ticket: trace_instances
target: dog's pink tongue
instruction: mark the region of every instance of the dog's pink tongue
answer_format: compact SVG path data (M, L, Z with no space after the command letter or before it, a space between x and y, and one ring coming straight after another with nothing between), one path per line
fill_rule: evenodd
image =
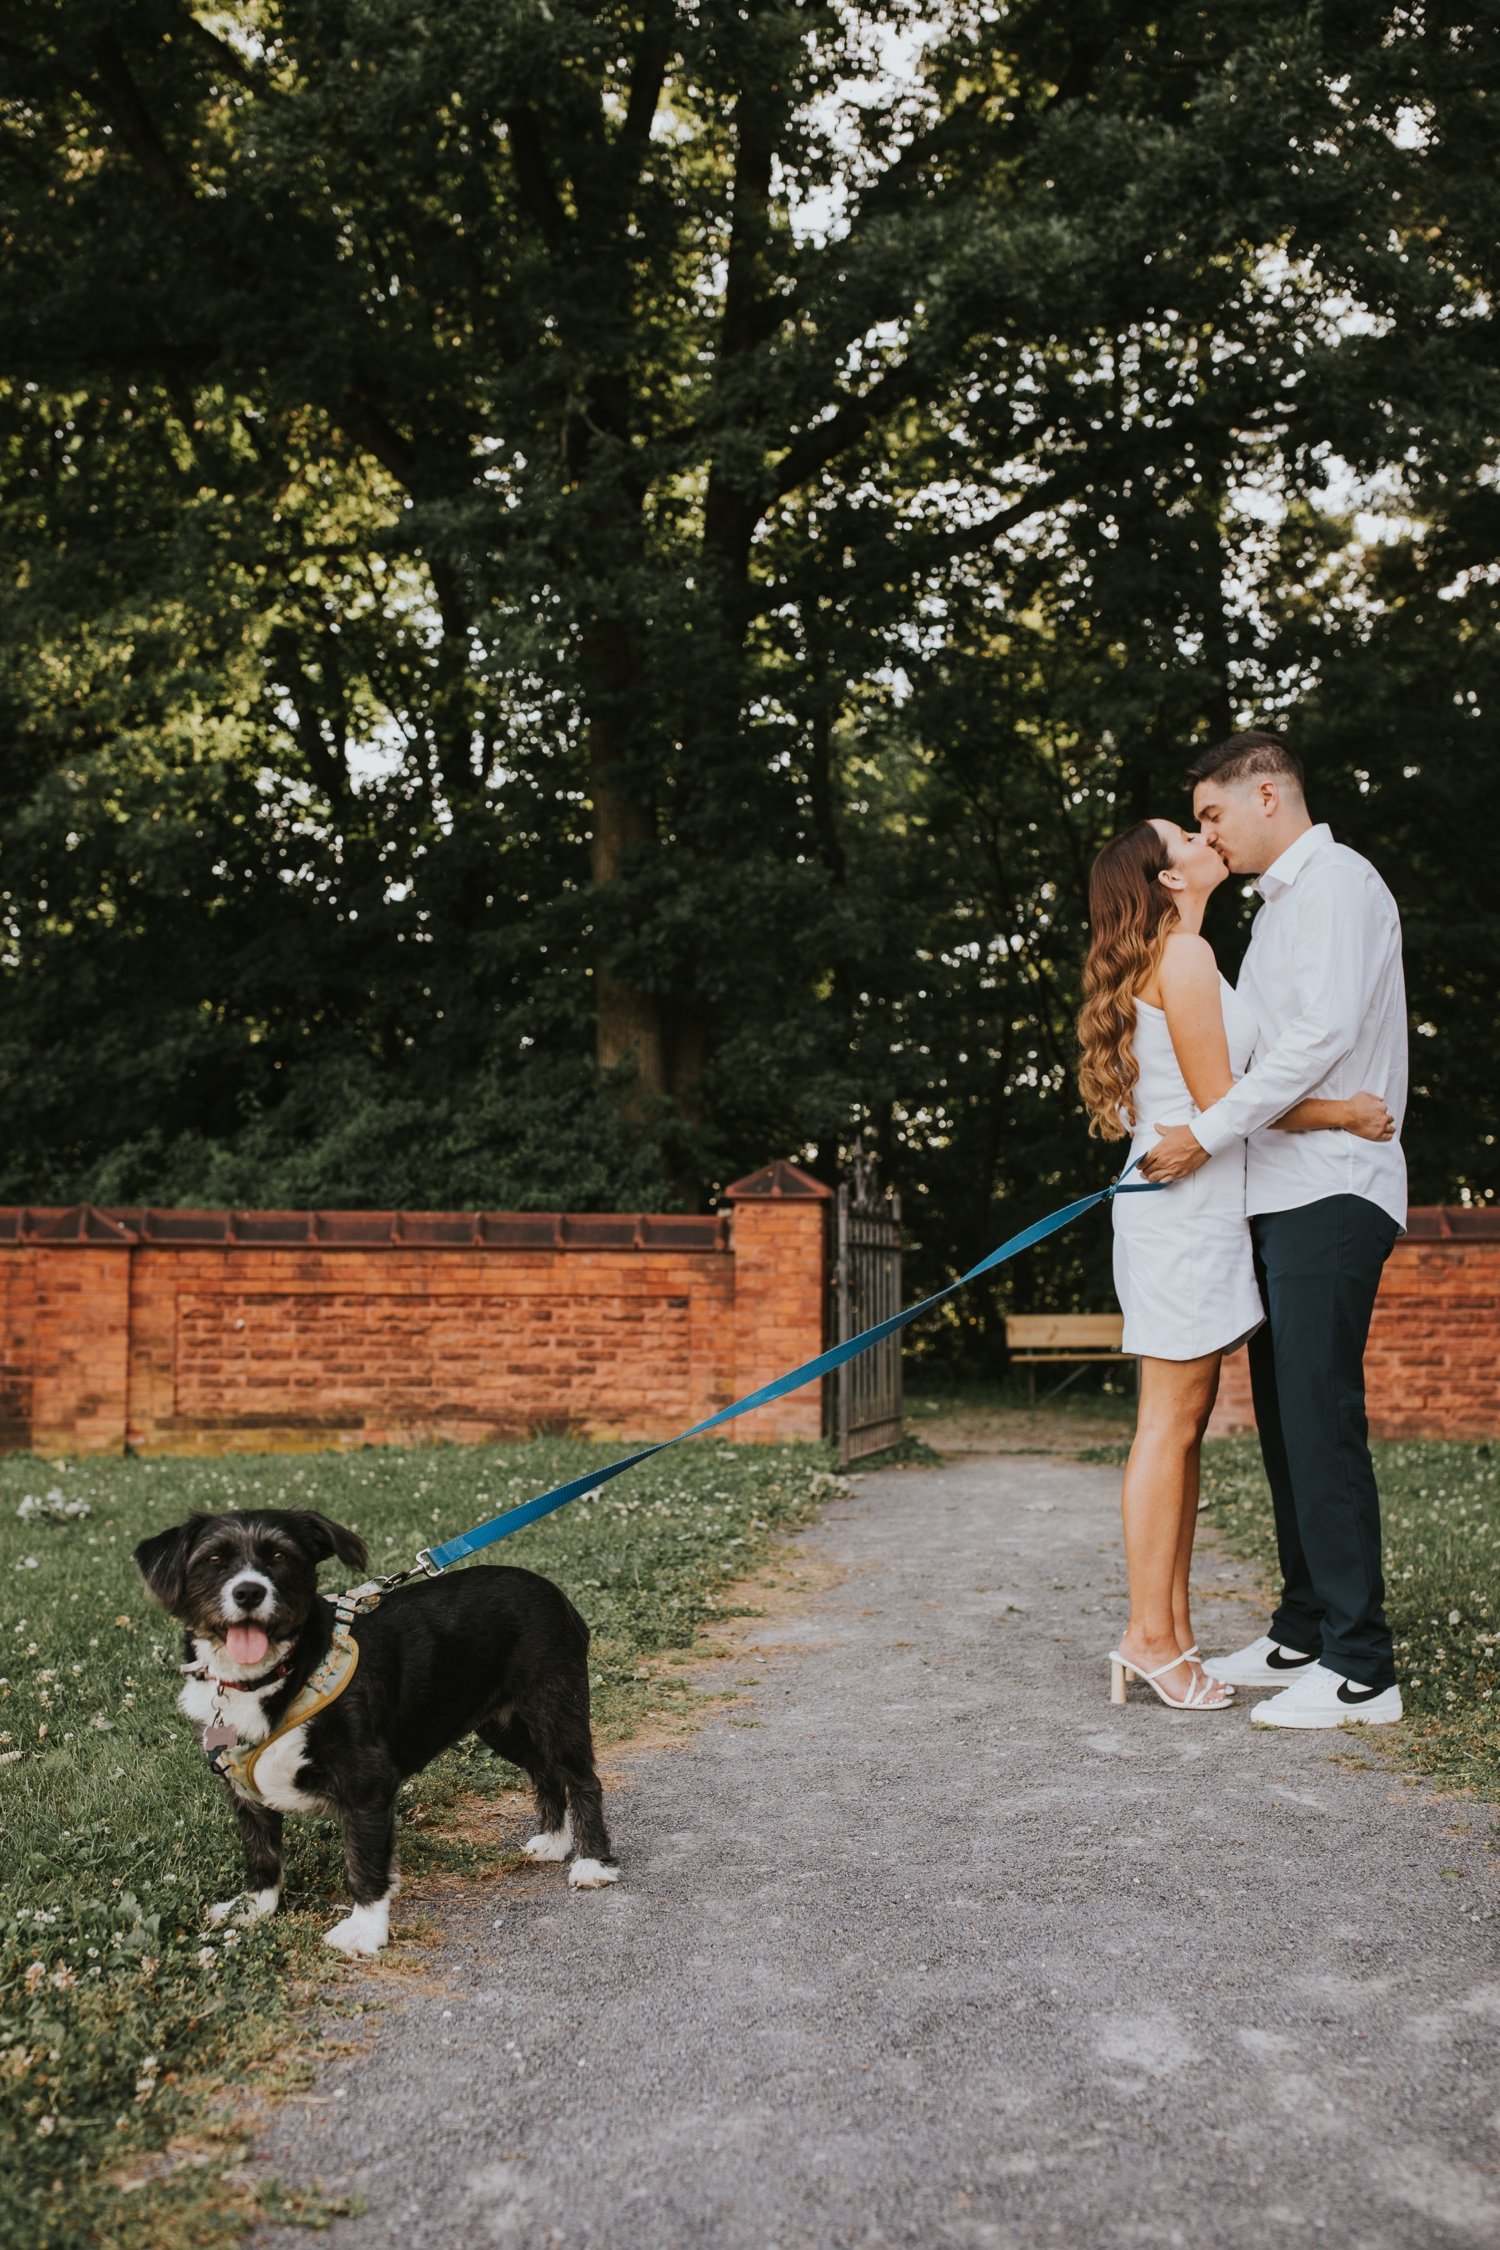
M269 1650L268 1634L260 1625L241 1623L229 1627L225 1635L225 1645L229 1658L237 1665L252 1666L262 1662Z

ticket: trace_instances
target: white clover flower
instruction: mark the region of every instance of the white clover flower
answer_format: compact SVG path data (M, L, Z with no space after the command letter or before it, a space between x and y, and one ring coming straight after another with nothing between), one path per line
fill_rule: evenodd
M89 1503L81 1499L68 1499L60 1488L55 1487L44 1497L29 1495L23 1497L15 1512L20 1520L47 1519L61 1522L81 1520L92 1514Z

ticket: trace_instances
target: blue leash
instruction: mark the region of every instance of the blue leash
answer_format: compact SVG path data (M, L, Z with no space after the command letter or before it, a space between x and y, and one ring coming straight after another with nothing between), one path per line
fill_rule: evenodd
M551 1489L434 1548L420 1550L416 1564L430 1577L603 1485L661 1451L709 1431L745 1413L780 1398L831 1371L900 1330L974 1281L1121 1193L1161 1192L1160 1184L1144 1182L1125 1184L1139 1157L1114 1182L1037 1221L998 1247L956 1280L930 1296L812 1358L673 1437L648 1446Z

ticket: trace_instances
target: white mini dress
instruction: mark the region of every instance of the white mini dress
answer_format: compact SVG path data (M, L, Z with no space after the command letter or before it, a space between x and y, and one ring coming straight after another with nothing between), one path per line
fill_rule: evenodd
M1179 1362L1234 1348L1263 1324L1265 1315L1255 1278L1250 1232L1245 1210L1245 1144L1238 1140L1193 1173L1155 1193L1117 1196L1113 1201L1115 1287L1124 1318L1122 1349L1127 1353ZM1163 1010L1136 999L1134 1046L1139 1075L1133 1096L1136 1120L1129 1157L1137 1158L1157 1141L1159 1126L1190 1124L1199 1113L1177 1062ZM1223 978L1219 981L1231 1067L1237 1078L1247 1071L1258 1033L1252 1012Z

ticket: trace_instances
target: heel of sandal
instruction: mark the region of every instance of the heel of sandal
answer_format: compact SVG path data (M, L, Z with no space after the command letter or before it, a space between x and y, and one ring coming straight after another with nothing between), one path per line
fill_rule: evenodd
M1180 1710L1217 1710L1232 1707L1234 1690L1200 1671L1196 1681L1191 1681L1196 1659L1179 1655L1154 1670L1146 1670L1126 1659L1118 1649L1110 1652L1112 1704L1125 1704L1127 1685L1137 1680L1150 1687L1159 1700L1170 1708ZM1188 1666L1191 1683L1187 1693L1180 1697L1170 1694L1162 1684L1164 1676L1174 1673L1184 1665Z

